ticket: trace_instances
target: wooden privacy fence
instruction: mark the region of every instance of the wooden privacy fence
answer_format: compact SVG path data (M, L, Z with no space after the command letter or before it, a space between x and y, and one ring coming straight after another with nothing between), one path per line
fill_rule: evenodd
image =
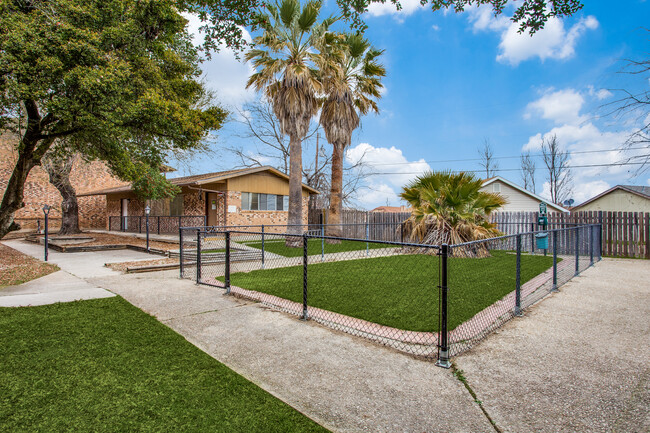
M612 257L622 257L650 259L650 213L634 212L582 211L568 214L553 212L548 214L549 228L565 228L573 225L594 224L602 224L602 255ZM365 235L363 225L368 224L374 227L377 239L384 239L389 240L389 230L391 234L399 225L410 216L410 212L375 212L352 210L344 210L342 214L343 236L363 239ZM496 212L491 215L492 222L496 223L499 230L509 235L539 230L537 223L539 212ZM319 209L309 209L309 224L328 224L327 211ZM386 235L377 232L384 230Z
M578 224L602 224L602 252L603 256L618 257L641 258L650 259L650 213L634 212L590 211L582 211L569 214L559 213L548 213L549 228L563 228ZM499 230L507 234L514 234L538 229L537 224L538 212L498 212L491 215L492 222L496 223Z

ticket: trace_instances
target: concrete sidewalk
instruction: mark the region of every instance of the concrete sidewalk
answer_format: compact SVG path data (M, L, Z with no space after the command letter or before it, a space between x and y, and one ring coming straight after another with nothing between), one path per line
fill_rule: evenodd
M0 290L0 307L12 307L45 305L60 302L67 302L116 296L111 292L87 282L84 278L90 278L105 275L120 275L119 273L104 267L104 263L134 260L146 260L151 259L150 255L134 251L122 250L85 253L62 253L50 250L48 262L58 265L61 270L53 273L19 285L6 287ZM43 260L43 246L19 240L9 240L2 243L25 254Z
M53 273L19 285L6 287L0 290L0 307L13 307L46 305L61 302L69 302L81 300L111 297L116 295L104 289L96 287L82 279L74 276L64 271L58 271Z
M642 260L605 259L560 288L560 293L550 296L526 312L523 317L512 320L469 352L459 356L455 361L497 425L508 432L650 432L650 262Z
M161 320L206 352L282 400L333 431L350 432L494 432L493 428L462 384L447 370L360 339L264 307L258 304L223 295L221 290L197 285L187 280L179 280L177 270L145 274L133 274L92 279L91 283L108 289Z

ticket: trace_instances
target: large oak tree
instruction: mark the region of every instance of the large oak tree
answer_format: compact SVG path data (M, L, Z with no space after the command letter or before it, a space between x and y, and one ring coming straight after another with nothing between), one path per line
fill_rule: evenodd
M219 128L227 115L221 108L205 103L207 92L199 80L199 57L185 29L186 19L181 16L178 2L167 0L148 1L124 0L0 0L0 128L12 130L18 134L18 158L0 205L0 238L19 227L13 220L14 213L22 207L25 181L31 169L38 164L57 139L65 139L71 152L79 152L87 158L105 160L113 172L150 195L163 195L170 191L156 169L170 152L195 148L210 130Z

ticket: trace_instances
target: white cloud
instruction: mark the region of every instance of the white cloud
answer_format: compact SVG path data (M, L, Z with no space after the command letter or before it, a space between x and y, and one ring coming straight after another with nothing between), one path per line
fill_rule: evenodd
M367 143L361 143L348 149L345 155L346 162L353 165L360 161L365 162L364 172L368 174L366 178L367 182L362 193L358 194L358 201L366 207L374 207L386 204L387 198L393 206L399 202L398 194L405 185L419 174L432 169L422 158L416 161L410 161L403 155L402 151L394 146L389 148L383 147L375 147Z
M528 32L518 33L519 25L515 23L510 24L507 30L502 33L497 60L501 62L517 65L522 61L537 57L543 61L547 59L566 59L574 56L577 40L588 30L596 29L599 24L595 17L589 16L580 20L566 32L563 20L555 18L549 19L542 30L538 31L532 37Z
M606 89L602 89L596 90L592 85L588 86L590 96L594 97L599 100L603 100L613 96L612 92Z
M440 30L440 26L439 26L435 24L430 27L435 31L439 31Z
M420 4L420 0L399 0L402 7L402 10L397 10L395 5L391 1L387 1L384 3L373 3L368 6L368 14L375 17L392 14L398 17L404 17L412 14L419 9L425 8Z
M644 149L631 151L611 150L622 148L633 129L618 131L603 130L593 121L587 121L587 116L581 114L585 95L573 89L554 91L550 90L539 99L529 104L526 114L529 118L535 116L553 121L556 125L546 132L540 132L530 137L521 150L536 154L540 153L542 141L556 136L561 148L570 152L569 165L575 167L573 171L573 191L572 198L579 203L607 189L612 185L627 182L636 168L609 164L623 162L631 156L644 154ZM539 178L544 176L543 163L540 157L537 164ZM598 92L589 87L587 93L598 99ZM542 195L548 198L548 185L544 185Z
M466 7L467 18L471 25L474 32L488 31L495 32L500 34L499 52L496 58L499 62L508 63L515 66L523 61L534 58L538 58L543 61L547 59L567 59L575 56L575 47L579 38L585 33L598 27L599 23L593 15L581 19L567 30L562 19L552 18L547 21L544 28L531 36L529 32L519 33L519 24L511 21L510 17L503 14L494 17L493 8L489 5L480 7Z
M246 83L250 74L255 71L250 63L237 60L232 49L222 46L219 52L213 53L211 59L204 62L200 65L203 72L202 78L208 87L217 92L217 100L227 108L241 108L243 104L255 98L255 90L246 88ZM182 15L188 20L188 31L192 36L194 44L197 45L201 43L203 35L199 32L199 28L202 24L197 15L189 14ZM242 28L244 36L248 41L253 40L246 29Z
M611 187L609 183L601 180L596 180L589 182L582 182L578 185L574 185L573 192L570 198L574 199L574 205L577 205L605 191ZM549 182L544 182L540 196L550 200L550 186Z
M400 199L395 190L385 183L379 183L371 182L363 188L362 194L358 194L357 201L363 208L370 209L380 206L385 205L388 203L393 206L399 205Z
M577 91L573 89L568 89L556 91L549 88L542 97L535 101L528 104L524 118L531 118L533 114L541 114L542 118L553 121L558 124L567 123L575 124L583 121L584 117L579 114L584 102L583 96Z
M489 30L496 31L502 31L508 28L511 24L511 20L502 14L498 16L495 16L492 7L489 5L485 7L479 7L473 6L465 8L465 10L468 14L468 19L472 24L474 32Z

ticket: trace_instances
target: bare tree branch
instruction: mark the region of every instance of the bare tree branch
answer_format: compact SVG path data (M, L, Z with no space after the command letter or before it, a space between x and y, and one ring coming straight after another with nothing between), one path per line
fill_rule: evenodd
M494 158L494 153L491 145L488 138L486 138L482 147L480 147L477 149L479 156L482 160L478 163L485 171L486 179L494 177L497 173L499 166L498 162Z
M529 191L536 193L535 174L536 169L536 165L534 160L531 156L529 151L521 155L521 174L524 188Z
M549 183L551 200L553 203L560 204L565 200L569 198L572 191L572 174L568 164L569 156L568 152L561 150L556 134L542 141L542 157L547 170L547 179Z

